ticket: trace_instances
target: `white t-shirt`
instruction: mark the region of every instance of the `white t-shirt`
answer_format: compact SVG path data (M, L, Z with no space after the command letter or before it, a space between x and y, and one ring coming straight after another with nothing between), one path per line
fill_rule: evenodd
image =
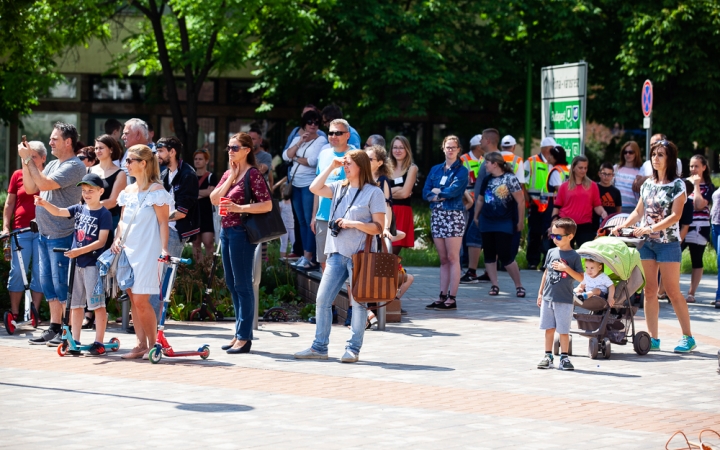
M591 290L596 288L600 290L602 294L608 294L608 288L614 284L610 278L604 273L600 274L594 278L590 277L586 272L583 278L583 282L585 285L585 291L590 292Z
M308 187L316 177L316 168L320 151L327 143L327 139L320 135L315 140L301 144L296 153L295 157L307 158L308 166L302 165L295 162L288 172L288 177L292 177L292 185L296 187ZM293 146L300 141L301 137L299 136L292 140L291 146L283 152L283 160L290 162L291 160L287 154L289 148Z
M644 162L641 168L640 167L639 175L646 177L652 176L652 165L650 160ZM681 160L677 157L677 173L678 177L682 177L682 165Z

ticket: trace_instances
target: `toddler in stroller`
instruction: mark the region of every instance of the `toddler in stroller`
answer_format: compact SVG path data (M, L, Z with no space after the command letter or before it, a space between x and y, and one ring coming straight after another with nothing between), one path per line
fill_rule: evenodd
M635 293L644 287L645 279L639 253L635 248L630 247L618 237L601 237L585 243L576 251L584 260L602 263L605 271L614 285L614 293L606 298L592 295L575 297L575 305L587 311L587 313L577 312L573 315L578 325L579 330L571 330L570 334L576 334L589 338L588 352L591 359L595 359L600 352L605 358L609 358L611 353L611 344L624 345L631 339L636 353L643 356L650 351L650 335L644 331L635 332L634 317L638 309L630 303Z
M585 259L585 270L583 280L580 284L574 291L578 299L582 303L590 297L597 296L607 300L611 308L614 303L614 297L615 287L613 282L604 272L604 263L590 259Z

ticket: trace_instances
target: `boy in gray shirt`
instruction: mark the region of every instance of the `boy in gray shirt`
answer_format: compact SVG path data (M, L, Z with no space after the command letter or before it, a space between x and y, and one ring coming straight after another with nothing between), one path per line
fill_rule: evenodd
M560 335L561 356L558 368L562 370L575 370L568 357L569 331L573 313L573 279L582 282L583 278L583 270L581 258L576 251L572 248L571 243L577 228L576 224L571 218L558 218L552 225L550 237L557 247L548 251L545 262L545 269L538 294L537 304L540 309L540 329L545 330L545 355L538 365L538 369L547 369L553 366L553 360L552 349L555 331Z

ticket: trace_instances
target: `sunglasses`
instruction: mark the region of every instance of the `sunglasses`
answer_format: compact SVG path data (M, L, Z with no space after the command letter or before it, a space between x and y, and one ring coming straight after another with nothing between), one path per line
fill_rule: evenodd
M142 161L142 159L126 158L125 163L126 161L126 165L130 165L133 161L138 161L136 162Z
M563 237L569 236L570 235L552 234L553 233L549 234L550 239L557 240L562 240Z
M236 146L232 146L228 145L227 147L226 145L226 151L229 152L237 152L242 149L251 149L248 147Z
M627 150L622 152L624 153L622 154L634 154L634 151L630 150L629 151Z
M316 121L309 121L305 122L305 125L311 125L318 126L320 125L320 121L318 121L314 120Z
M175 148L166 143L157 143L155 147L159 149L162 148L174 149Z
M84 161L89 158L85 155L77 155L77 158L81 160L82 161Z
M651 147L658 146L668 147L670 146L670 142L664 139L662 140L656 141L655 143L651 144Z
M330 131L326 134L329 136L341 136L346 133L349 133L346 131Z

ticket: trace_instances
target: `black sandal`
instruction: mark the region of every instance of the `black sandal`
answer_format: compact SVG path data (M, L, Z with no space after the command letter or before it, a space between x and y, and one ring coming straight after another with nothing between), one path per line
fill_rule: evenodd
M524 288L525 287L517 287L516 290L516 296L520 298L525 298L526 296L526 292Z
M499 287L494 285L490 287L489 295L494 296L500 295L499 294Z

